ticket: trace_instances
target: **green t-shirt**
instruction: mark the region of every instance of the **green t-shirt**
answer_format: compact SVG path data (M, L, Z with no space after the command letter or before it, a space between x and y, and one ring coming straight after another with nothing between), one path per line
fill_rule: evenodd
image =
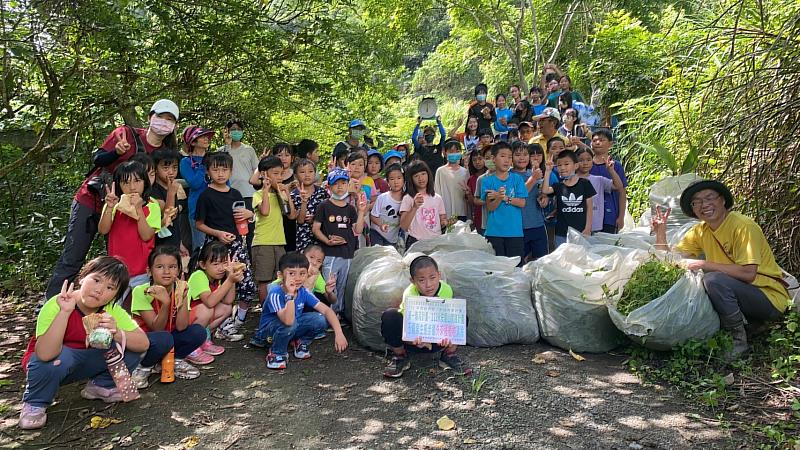
M326 282L324 278L321 274L318 274L318 277L316 278L314 286L312 292L317 293L325 294ZM270 283L270 287L274 285L280 284L282 280L278 278Z
M433 297L448 299L452 299L454 294L451 286L444 281L440 281L440 286L436 293ZM416 297L421 296L416 286L413 283L407 287L403 294L403 299L399 307L399 312L402 313L404 312L404 302L407 297Z
M202 293L208 292L212 292L210 285L210 281L206 273L202 270L197 270L189 277L188 284L188 295L189 301L199 300Z
M60 311L60 307L56 299L58 296L53 296L46 302L40 311L37 318L36 329L36 336L37 338L45 334L57 316ZM139 328L138 326L120 304L115 302L106 305L97 312L107 312L116 322L118 329L125 331L133 331Z
M259 212L259 206L263 200L263 190L256 190L253 196L253 208L255 212L255 228L252 246L265 245L286 245L286 241L283 224L283 218L277 196L274 192L269 192L269 215L265 216Z
M131 313L140 316L139 311L153 311L153 302L154 298L146 293L146 291L150 286L149 282L145 284L135 287L132 291ZM187 309L191 310L190 302L186 302Z

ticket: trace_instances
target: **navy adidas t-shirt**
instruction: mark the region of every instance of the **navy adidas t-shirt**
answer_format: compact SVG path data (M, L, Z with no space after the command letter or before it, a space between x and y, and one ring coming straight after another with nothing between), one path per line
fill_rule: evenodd
M566 238L569 226L581 232L586 228L587 200L597 194L592 184L587 179L579 178L577 183L573 186L568 186L562 182L553 185L554 195L558 220L555 226L555 234Z

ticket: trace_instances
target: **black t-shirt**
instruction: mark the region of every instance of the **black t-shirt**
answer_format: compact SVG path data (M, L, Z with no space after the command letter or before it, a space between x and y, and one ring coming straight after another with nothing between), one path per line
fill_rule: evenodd
M557 220L555 228L555 234L566 238L569 226L581 232L586 228L587 200L595 195L596 192L592 185L587 179L579 178L577 183L573 186L568 186L562 182L552 185L556 202Z
M435 177L438 168L445 164L442 154L442 143L441 141L437 144L432 146L424 145L417 145L411 159L415 158L423 161L428 165Z
M215 190L210 186L200 194L196 205L195 218L202 221L207 226L213 229L231 233L239 237L239 234L233 216L233 207L235 202L244 201L242 196L238 190L231 188L226 192L222 192Z
M494 106L488 102L483 105L476 103L471 106L468 111L468 116L473 116L477 118L478 122L478 131L486 129L492 130L492 125L496 119L496 112ZM490 119L485 119L481 111L484 107L488 107L490 111Z
M314 216L314 222L321 222L321 232L328 237L336 235L345 239L347 243L343 245L331 246L321 244L326 256L341 257L347 259L352 259L356 250L358 244L358 240L353 231L353 227L357 220L357 213L355 207L349 204L340 207L332 203L331 200L326 200L318 206Z
M512 109L513 113L512 119L508 123L515 123L518 125L523 122L527 122L531 121L531 108L530 103L526 100L522 100L521 103L523 105L520 110L516 108Z
M181 240L181 235L179 223L180 215L179 213L173 220L172 224L167 229L171 232L171 236L164 238L156 237L156 245L160 245L164 244L173 245L180 248ZM167 189L155 182L151 189L151 196L156 199L164 201L166 204L167 196ZM174 203L176 207L179 205L176 194ZM162 210L162 218L164 214Z

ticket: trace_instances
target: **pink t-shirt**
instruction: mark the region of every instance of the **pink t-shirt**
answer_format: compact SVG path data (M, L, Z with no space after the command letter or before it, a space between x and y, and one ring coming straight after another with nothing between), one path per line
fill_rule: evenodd
M409 228L408 233L417 240L423 240L435 237L441 235L441 226L440 215L445 215L446 213L443 200L441 196L436 194L432 197L424 193L424 202L422 206L418 208ZM400 210L401 213L411 210L413 205L413 198L407 194L402 199Z

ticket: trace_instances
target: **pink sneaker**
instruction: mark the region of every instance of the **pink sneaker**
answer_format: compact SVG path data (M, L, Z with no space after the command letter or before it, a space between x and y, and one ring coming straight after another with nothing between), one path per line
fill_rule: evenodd
M204 365L212 363L215 359L213 356L205 352L200 348L198 348L187 356L187 357L184 359L192 364L200 365Z
M122 401L122 397L116 388L104 388L95 384L90 379L85 388L81 391L81 395L83 398L91 400L98 399L102 400L107 403L114 403Z
M19 423L19 428L26 430L40 429L45 425L47 417L46 412L46 407L39 407L31 405L27 403L23 403L22 409L20 414Z
M225 348L214 344L209 338L201 345L200 349L204 352L210 355L215 356L219 356L225 352Z

